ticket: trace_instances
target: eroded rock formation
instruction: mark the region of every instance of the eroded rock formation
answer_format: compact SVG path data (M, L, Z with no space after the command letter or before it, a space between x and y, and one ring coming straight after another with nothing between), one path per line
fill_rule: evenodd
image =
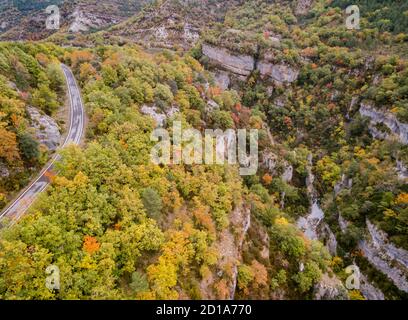
M380 230L372 223L367 219L366 223L367 225L368 235L366 239L362 240L359 244L359 248L363 252L365 257L380 271L388 276L399 289L405 292L408 292L408 282L407 278L408 272L408 251L396 247L391 243L389 241L386 234Z
M260 59L259 61L254 57L249 55L236 53L224 48L218 47L208 44L203 44L202 49L203 55L207 57L212 64L223 70L225 70L237 76L246 78L248 76L255 70L259 71L262 77L279 83L293 83L298 77L299 71L293 67L285 63L275 63L271 62L266 59Z
M244 76L248 76L254 69L255 63L255 59L248 55L238 55L233 53L226 49L213 46L207 44L203 44L202 48L203 54L209 58L212 62L220 66L220 67L237 75Z
M58 125L53 118L39 112L39 110L33 107L27 107L27 111L30 117L31 121L31 125L34 129L37 140L42 144L46 146L49 150L54 151L57 149L61 141L61 136L60 129Z

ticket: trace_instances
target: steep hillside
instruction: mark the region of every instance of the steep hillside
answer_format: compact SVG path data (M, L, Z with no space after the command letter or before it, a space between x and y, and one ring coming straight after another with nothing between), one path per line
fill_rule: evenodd
M13 227L0 233L0 297L6 299L22 298L55 299L200 299L229 299L235 297L237 292L261 289L261 298L272 298L276 289L284 290L282 294L285 298L311 297L322 275L330 270L330 255L319 242L305 239L285 214L274 207L275 203L261 183L254 183L249 190L239 176L237 165L156 165L150 161L150 152L154 142L150 139L153 129L159 124L157 115L163 115L164 127L171 129L173 120L181 121L184 128L193 127L201 131L210 127L249 128L249 123L258 123L262 128L262 121L257 114L246 109L241 116L237 111L241 109L240 99L235 91L220 91L210 83L209 75L196 60L187 55L179 55L169 52L149 54L134 46L99 48L95 50L68 50L64 55L64 62L71 65L83 88L84 99L90 119L87 145L84 150L71 146L62 152L63 159L58 166L59 175L29 214ZM271 255L285 261L285 271L278 262L271 263L267 257L249 256L243 257L242 253L252 221L257 216L269 216ZM56 263L61 271L61 289L53 292L37 284L38 279L44 280L43 265ZM268 282L279 270L279 279L272 291ZM27 263L16 265L13 261L18 255ZM299 270L299 262L304 264L306 272Z
M405 1L357 1L362 17L359 31L347 29L345 8L351 2L340 0L260 1L168 0L149 3L139 12L141 3L131 2L127 11L115 1L63 3L65 21L62 29L47 38L65 46L56 48L60 59L72 67L82 87L89 118L87 145L84 150L68 148L59 167L60 173L53 185L19 225L2 233L0 245L0 294L2 298L29 298L66 299L70 298L205 299L406 299L408 295L408 39ZM157 125L171 130L174 119L203 133L206 128L259 129L259 170L255 176L240 177L236 166L171 165L158 167L149 161L151 146L150 134ZM65 275L61 291L36 290L37 276L43 281L42 266L57 263ZM357 265L362 273L360 290L345 290L346 266ZM26 272L21 275L11 261L18 256L24 257ZM34 45L13 48L19 57L39 49ZM19 25L2 35L14 38L27 31ZM18 21L25 22L24 11L9 7ZM4 75L21 66L8 56L4 60L12 62ZM16 84L25 72L14 72ZM17 132L10 120L6 129ZM30 90L40 90L34 82ZM26 68L38 64L33 60ZM50 242L49 231L55 239Z

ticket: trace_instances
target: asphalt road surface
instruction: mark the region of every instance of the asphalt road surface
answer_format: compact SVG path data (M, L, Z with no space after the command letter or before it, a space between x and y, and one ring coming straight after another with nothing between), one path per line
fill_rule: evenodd
M55 176L54 167L54 163L60 159L60 156L57 152L41 172L17 198L0 214L0 228L2 225L2 221L7 220L10 224L14 224L27 210L33 203L41 192L45 190L50 183L50 177ZM70 102L70 123L68 133L65 140L59 148L62 148L69 144L74 144L78 145L81 141L84 130L84 110L79 88L72 72L68 67L62 64L61 66L66 80Z

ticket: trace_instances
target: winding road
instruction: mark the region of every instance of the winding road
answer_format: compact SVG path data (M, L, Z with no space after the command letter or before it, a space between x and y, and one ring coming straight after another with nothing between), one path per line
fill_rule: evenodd
M60 160L61 157L57 152L41 172L10 205L6 207L4 211L0 215L0 228L2 225L2 221L7 218L7 221L11 221L10 225L14 224L27 210L33 203L41 192L45 190L50 183L50 179L54 174L54 165L56 161ZM78 85L72 72L66 65L62 64L61 66L66 80L70 102L70 123L68 133L60 148L64 148L67 144L74 144L79 145L83 136L84 128L84 109Z

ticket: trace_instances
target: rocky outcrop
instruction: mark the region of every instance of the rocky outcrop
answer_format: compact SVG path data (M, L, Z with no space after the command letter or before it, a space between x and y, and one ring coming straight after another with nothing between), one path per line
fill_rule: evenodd
M254 70L258 70L262 77L266 79L269 79L278 83L293 83L298 77L300 71L284 63L273 63L268 60L268 54L264 55L263 58L258 61L255 57L248 55L238 54L225 48L218 47L208 44L203 44L202 50L203 55L207 57L213 65L241 77L246 77L251 74ZM224 76L224 81L226 80Z
M146 105L143 105L140 110L143 114L150 116L153 120L155 120L157 126L159 127L163 127L165 123L166 120L175 114L179 112L178 108L174 106L165 112L161 112L158 107L154 105L150 106Z
M395 135L400 142L405 145L408 144L408 124L401 123L396 117L395 115L378 110L376 110L372 105L362 103L359 111L361 115L370 118L371 123L375 125L376 124L380 123L385 125L389 128L393 135ZM392 137L389 134L376 130L375 127L371 127L370 133L376 138L383 139L388 139Z
M54 119L44 114L41 114L39 110L33 107L27 107L27 111L31 120L30 122L32 127L34 128L36 139L42 144L46 146L49 150L54 151L57 149L61 141L61 136L60 129L58 125Z
M376 287L371 283L369 281L365 275L361 273L360 274L360 291L364 297L368 300L385 300L384 294Z
M249 228L251 224L251 219L250 210L246 208L243 208L239 210L235 210L232 217L231 216L231 221L233 225L238 231L235 237L235 257L238 257L239 260L237 262L233 267L232 282L230 289L230 299L234 300L237 285L238 271L238 266L242 259L242 249L245 238ZM219 252L223 252L222 250Z
M306 237L312 240L316 240L319 239L318 230L318 228L324 217L324 213L323 211L318 204L317 201L314 201L311 208L310 214L306 217L302 217L298 219L297 226L305 233Z
M398 176L399 179L403 180L408 179L408 170L402 161L397 161L397 165L396 169Z
M339 212L338 221L340 229L343 232L341 233L345 233L347 230L349 223L349 222L344 219L340 213Z
M219 110L220 108L220 107L215 101L210 99L211 100L208 100L206 107L206 112L211 113L216 110Z
M188 43L194 44L198 41L200 37L199 30L198 28L194 27L190 24L186 23L184 26L183 31L184 31L183 35L183 39Z
M231 80L228 73L227 72L219 71L214 74L214 78L215 82L216 85L223 90L227 90L229 88L231 81Z
M337 240L335 235L332 231L330 227L327 223L323 221L325 216L324 211L320 208L317 192L315 189L314 184L315 177L312 171L313 161L311 153L308 157L307 174L306 181L307 191L311 205L309 214L304 217L300 217L297 222L297 225L304 233L306 237L312 240L320 240L324 243L330 254L335 255L337 254Z
M365 239L359 242L359 248L366 258L376 269L384 274L402 291L408 292L408 251L396 247L391 243L389 241L387 235L367 219L366 224L368 233ZM371 283L368 280L363 274L360 274L360 290L366 299L371 300L383 300L384 296L382 292ZM339 214L339 223L342 233L346 232L349 223Z
M10 176L10 172L8 168L0 161L0 178L8 178Z
M368 278L360 271L359 273L360 287L359 289L362 295L368 300L383 300L385 299L384 295L381 290L368 280ZM339 212L338 221L341 232L344 233L346 232L349 225L349 222L343 218L341 214Z
M337 195L343 190L346 189L351 189L353 185L353 179L351 178L346 178L348 177L344 174L343 174L340 182L337 183L334 187L334 194Z
M325 244L329 252L332 256L336 256L337 254L337 244L338 246L337 240L335 235L330 228L327 223L322 223L322 227L320 233L320 238Z
M242 258L241 256L244 240L251 224L251 219L250 210L242 205L233 210L229 216L230 224L230 228L225 228L219 236L216 245L217 251L222 254L216 266L216 270L201 281L200 286L200 290L202 295L202 299L213 299L217 298L211 288L215 283L222 279L227 280L228 296L222 298L230 299L234 299L237 283L238 267L241 262ZM230 270L227 277L226 271Z
M257 64L257 69L263 77L268 77L277 82L282 83L291 83L295 81L298 77L299 71L286 64L282 63L278 64L275 64L262 60Z
M260 251L260 256L264 259L268 261L270 257L270 238L268 232L266 228L262 226L258 226L258 231L260 235L260 243L262 248Z
M389 241L386 234L380 230L372 223L368 219L366 221L368 233L367 239L360 241L359 246L360 249L371 264L376 267L376 269L388 276L392 281L401 291L408 292L408 282L407 278L408 274L408 251L396 247L391 243Z
M154 34L156 38L160 40L164 40L168 39L169 35L168 31L167 31L165 26L163 26L153 29L154 30Z
M297 222L297 226L302 230L309 239L314 240L319 240L318 229L324 217L324 212L320 207L318 203L317 195L316 191L314 187L314 180L315 178L312 172L312 157L311 153L308 157L307 174L306 182L308 195L309 195L311 206L310 212L308 216L299 218Z
M92 12L87 12L77 8L72 15L73 21L69 27L69 31L74 33L79 32L86 32L93 28L98 28L105 27L112 24L118 23L119 21L113 18L108 15L96 15Z
M308 13L313 3L313 0L297 0L296 2L296 6L294 11L296 16L297 15L300 16L305 15Z
M215 47L208 44L203 44L202 49L203 55L209 58L212 63L217 65L224 69L233 73L237 75L244 76L248 76L254 69L255 64L255 60L252 56L246 55L238 55L224 48Z
M314 290L314 298L317 300L348 300L348 294L346 289L340 280L336 277L331 277L326 273L322 275L322 276L319 282L315 285Z

